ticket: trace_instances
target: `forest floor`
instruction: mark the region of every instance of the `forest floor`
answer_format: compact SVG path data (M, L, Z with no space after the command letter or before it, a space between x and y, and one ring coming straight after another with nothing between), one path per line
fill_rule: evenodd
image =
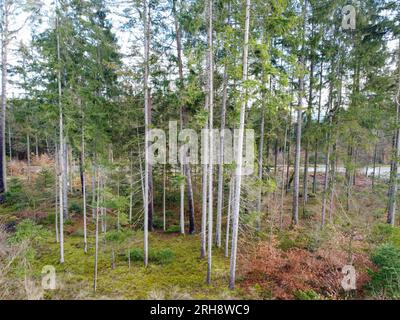
M0 235L0 287L8 289L0 293L4 298L55 299L355 299L370 299L399 298L400 281L393 279L393 274L379 274L379 263L373 258L379 248L391 245L398 251L388 253L391 268L397 272L400 264L400 227L393 228L385 224L386 184L382 182L371 188L370 179L360 174L353 185L350 211L345 209L346 200L342 185L337 185L332 221L321 229L321 194L311 195L306 207L300 210L301 225L294 227L290 226L291 194L285 195L284 200L282 229L279 222L279 193L266 195L261 223L261 231L256 231L247 221L243 221L239 242L237 286L235 290L228 290L229 258L224 257L224 249L213 247L212 284L206 285L207 259L200 259L200 237L198 233L191 235L180 235L176 229L178 209L167 210L169 227L165 233L159 228L149 234L149 265L146 269L143 264L143 232L138 227L133 229L126 225L117 236L110 223L108 234L100 233L97 292L93 292L94 268L94 221L88 212L88 253L84 253L82 213L78 210L74 211L81 199L78 191L69 199L71 215L65 224L65 264L59 264L59 245L56 241L54 223L54 202L40 199L53 196L39 189L40 176L28 183L23 175L11 181L13 202L0 207L0 223L9 229L6 237ZM57 290L41 290L42 268L48 265L55 267L57 280ZM345 265L353 265L356 271L356 289L346 293L341 284L344 275L341 271ZM8 261L2 250L12 258ZM318 175L318 181L322 182L322 175Z

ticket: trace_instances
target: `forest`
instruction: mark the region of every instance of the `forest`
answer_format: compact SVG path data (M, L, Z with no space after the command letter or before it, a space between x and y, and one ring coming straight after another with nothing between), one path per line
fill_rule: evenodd
M0 0L1 59L0 162L0 300L90 300L95 299L174 300L400 300L400 224L398 219L400 142L400 1L394 0Z

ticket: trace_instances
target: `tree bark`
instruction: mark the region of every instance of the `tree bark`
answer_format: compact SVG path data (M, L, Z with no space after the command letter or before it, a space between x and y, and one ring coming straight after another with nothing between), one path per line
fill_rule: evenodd
M323 75L323 61L321 61L320 71L319 92L318 108L317 121L317 125L321 124L320 123L321 110L322 100L322 95ZM316 185L317 179L316 181L317 172L318 152L318 147L319 143L318 138L318 136L315 142L314 163L314 167L313 182L312 191L315 195L316 193Z
M262 108L261 120L260 137L259 145L258 166L258 178L260 182L261 183L262 183L263 177L263 156L264 138L265 116L264 114L265 106L263 103ZM261 212L262 194L262 190L261 185L258 191L257 206L256 208L258 217L257 218L257 224L256 229L260 231L261 225L261 218L260 220ZM265 101L265 97L263 92L263 101Z
M302 122L302 110L304 103L303 104L304 86L305 58L304 54L305 46L305 35L304 35L306 27L306 2L307 1L303 0L303 6L302 10L303 20L303 33L302 48L300 58L300 63L301 73L299 81L298 105L297 116L296 141L295 157L294 170L294 179L293 198L292 221L294 225L298 224L299 195L299 176L300 168L301 146Z
M220 143L219 155L218 162L219 160L218 177L217 207L216 233L216 244L218 248L221 247L221 233L222 217L224 194L224 147L225 136L224 133L226 117L227 93L227 81L228 83L227 67L226 62L224 66L223 85L223 97L221 110Z
M206 281L209 285L211 282L212 254L213 236L213 160L213 114L214 92L214 81L213 76L214 72L213 59L213 0L208 0L208 62L208 88L209 110L208 116L209 128L209 154L208 177L208 244L207 277Z
M64 234L63 229L64 223L65 201L64 197L65 197L64 189L65 187L64 183L65 179L65 164L63 160L65 144L64 143L63 114L62 98L61 79L61 67L60 44L59 15L58 6L58 1L56 1L56 28L57 36L56 34L57 46L57 60L59 65L57 74L58 90L59 121L59 143L60 147L59 154L59 166L60 170L59 177L59 202L60 212L59 216L60 224L60 263L64 263Z
M29 183L31 180L31 159L30 142L30 138L29 134L26 135L27 149L27 177Z
M144 47L144 60L144 105L145 129L145 160L144 195L144 264L146 268L148 264L148 235L149 227L148 223L149 213L149 156L148 145L149 115L149 90L148 86L149 70L149 60L150 38L150 8L147 0L143 0L143 12L144 32L145 36Z
M95 256L94 277L94 290L96 293L97 286L97 282L98 264L98 260L99 240L99 212L100 206L99 202L100 196L100 171L98 167L97 174L97 197L96 210L95 230Z
M229 192L228 198L228 202L226 226L226 232L225 251L225 257L229 257L229 246L230 232L231 216L233 200L234 186L234 177L232 177L230 181Z
M374 189L375 183L376 166L377 154L377 144L378 146L377 142L374 147L373 164L372 180L372 189Z
M391 177L390 182L391 186L389 190L389 201L387 219L387 223L393 226L395 225L396 202L398 187L398 163L400 155L400 127L399 129L400 121L400 41L399 39L398 60L398 86L397 93L395 98L396 104L396 128L394 140L395 144L392 153L392 164Z
M0 125L0 182L0 203L3 203L5 200L5 192L7 191L6 170L5 135L6 112L7 106L7 94L8 72L7 67L8 61L9 27L9 16L10 4L8 0L4 0L2 4L2 45L1 56L2 72L1 85L2 89L1 102Z
M230 269L229 288L234 290L236 275L236 267L237 251L238 233L239 223L240 201L241 183L242 173L242 163L243 145L244 135L245 115L247 102L247 98L244 86L242 86L241 99L240 119L239 126L239 132L236 153L235 186L234 193L234 208L233 213L232 236L231 256L230 263ZM243 56L242 84L246 83L248 76L248 53L249 41L250 19L251 0L246 0L245 23L244 35Z

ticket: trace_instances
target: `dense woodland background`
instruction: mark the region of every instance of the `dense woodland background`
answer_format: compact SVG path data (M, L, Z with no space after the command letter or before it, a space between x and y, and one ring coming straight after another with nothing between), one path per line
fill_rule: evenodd
M400 145L400 2L392 0L343 1L339 0L81 0L40 1L36 0L1 0L1 26L0 219L0 299L86 299L90 298L167 299L345 299L360 298L387 299L400 297L400 232L397 212ZM149 165L148 134L150 128L168 129L169 121L178 121L178 128L255 129L255 173L241 176L243 135L239 135L235 163L228 165L218 164L183 164ZM42 290L41 272L44 265L54 265L57 273L57 290ZM355 266L356 287L346 292L341 285L343 266ZM342 22L346 4L355 7L356 28L344 30ZM208 154L213 154L214 142L205 145Z

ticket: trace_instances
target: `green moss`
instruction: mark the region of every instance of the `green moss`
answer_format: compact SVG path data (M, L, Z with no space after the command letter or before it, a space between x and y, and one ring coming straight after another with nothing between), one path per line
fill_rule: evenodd
M152 262L156 264L166 264L171 263L174 259L174 253L172 250L168 249L150 249L148 254L148 258L149 262ZM129 249L127 255L127 260L130 255L131 262L132 261L144 261L144 250L142 249L135 248L133 249Z
M321 298L319 294L314 291L315 290L309 289L311 290L304 290L306 291L300 290L296 291L294 295L297 300L320 300Z
M391 243L392 244L400 248L400 228L398 227L394 227L388 224L384 223L379 223L374 225L368 237L369 242L373 244Z
M222 252L215 250L213 257L213 284L208 286L205 282L207 267L207 260L199 258L199 246L200 240L198 235L179 237L173 234L155 233L149 233L149 264L147 268L143 266L141 255L136 262L129 267L126 257L129 248L136 248L142 255L143 249L143 231L134 231L122 241L110 247L109 242L110 238L105 242L104 235L100 233L98 264L98 288L95 295L92 290L94 265L94 238L93 233L89 233L88 242L88 253L84 255L83 244L83 238L78 235L65 237L64 251L65 259L64 265L59 263L59 246L55 241L54 233L47 234L46 241L37 246L37 253L32 265L34 275L40 278L43 266L52 265L56 268L57 282L61 287L45 297L49 299L104 298L139 299L150 299L158 295L167 299L191 298L196 299L222 299L240 295L239 291L226 292L229 268L229 260L224 257ZM111 267L111 253L114 248L116 257L120 256L124 259L117 259L115 269ZM159 264L156 260L165 262L166 258L169 262Z

